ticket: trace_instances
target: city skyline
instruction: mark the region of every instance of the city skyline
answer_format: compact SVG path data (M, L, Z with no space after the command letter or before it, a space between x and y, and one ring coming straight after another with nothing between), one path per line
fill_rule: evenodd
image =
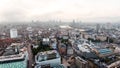
M12 22L17 21L19 22L36 20L40 21L57 20L68 21L72 21L74 19L78 21L89 22L119 22L120 16L120 1L118 0L73 0L75 1L71 0L0 0L0 22Z

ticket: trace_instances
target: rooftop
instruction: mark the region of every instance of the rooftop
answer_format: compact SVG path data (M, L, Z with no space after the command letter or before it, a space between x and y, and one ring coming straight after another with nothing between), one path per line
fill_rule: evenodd
M24 54L17 54L19 55L14 55L4 56L0 56L0 62L10 61L14 60L13 61L15 60L24 59Z
M23 51L21 53L19 49L21 49L18 47L19 46L15 44L13 45L12 43L12 45L8 47L5 49L5 53L1 56L0 57L0 68L27 68L27 54L28 56L27 51ZM18 52L19 50L19 53L16 54L16 52ZM17 46L18 48L16 48Z
M66 68L62 65L58 65L53 67L51 68ZM37 68L46 68L47 66L46 64L46 66L44 65L45 66L38 65L34 67ZM49 67L50 66L48 66L48 67Z
M27 68L27 56L25 57L25 59L22 60L18 60L18 59L21 59L17 57L13 59L13 58L9 58L7 60L9 60L9 61L6 62L0 62L0 68ZM10 61L10 60L13 60L13 61ZM16 59L17 59L17 60Z
M61 58L59 54L56 50L50 50L52 51L47 51L38 53L35 57L35 61L37 65L35 66L40 66L49 65L51 67L52 67L56 66L61 65ZM38 68L40 67L36 67Z
M18 61L6 63L0 63L0 68L27 68L27 63L26 62L28 61L25 60L23 61Z
M50 50L52 51L47 51L38 53L37 55L37 59L39 62L42 61L54 59L60 57L57 51L55 50Z

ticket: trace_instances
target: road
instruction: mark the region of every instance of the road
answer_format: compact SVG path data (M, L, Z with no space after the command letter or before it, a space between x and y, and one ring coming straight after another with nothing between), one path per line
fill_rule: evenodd
M33 56L30 44L27 46L28 52L29 61L28 68L32 68L33 60Z

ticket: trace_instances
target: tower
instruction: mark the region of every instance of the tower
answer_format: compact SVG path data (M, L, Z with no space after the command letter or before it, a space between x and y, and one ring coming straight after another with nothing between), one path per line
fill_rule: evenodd
M99 33L100 31L100 24L97 24L96 27L96 32Z

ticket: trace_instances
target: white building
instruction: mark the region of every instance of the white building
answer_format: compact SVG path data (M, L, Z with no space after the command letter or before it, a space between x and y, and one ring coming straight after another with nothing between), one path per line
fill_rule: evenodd
M50 39L48 38L43 38L42 43L44 45L49 45L50 41Z
M10 37L13 38L17 38L18 36L18 34L17 29L10 29Z
M56 66L61 65L61 58L59 54L56 50L51 50L53 51L47 51L38 53L35 57L35 61L37 65L36 66L49 65L51 66L49 67L53 67ZM36 68L38 68L37 66Z
M62 25L58 27L61 29L71 29L73 28L68 25Z

